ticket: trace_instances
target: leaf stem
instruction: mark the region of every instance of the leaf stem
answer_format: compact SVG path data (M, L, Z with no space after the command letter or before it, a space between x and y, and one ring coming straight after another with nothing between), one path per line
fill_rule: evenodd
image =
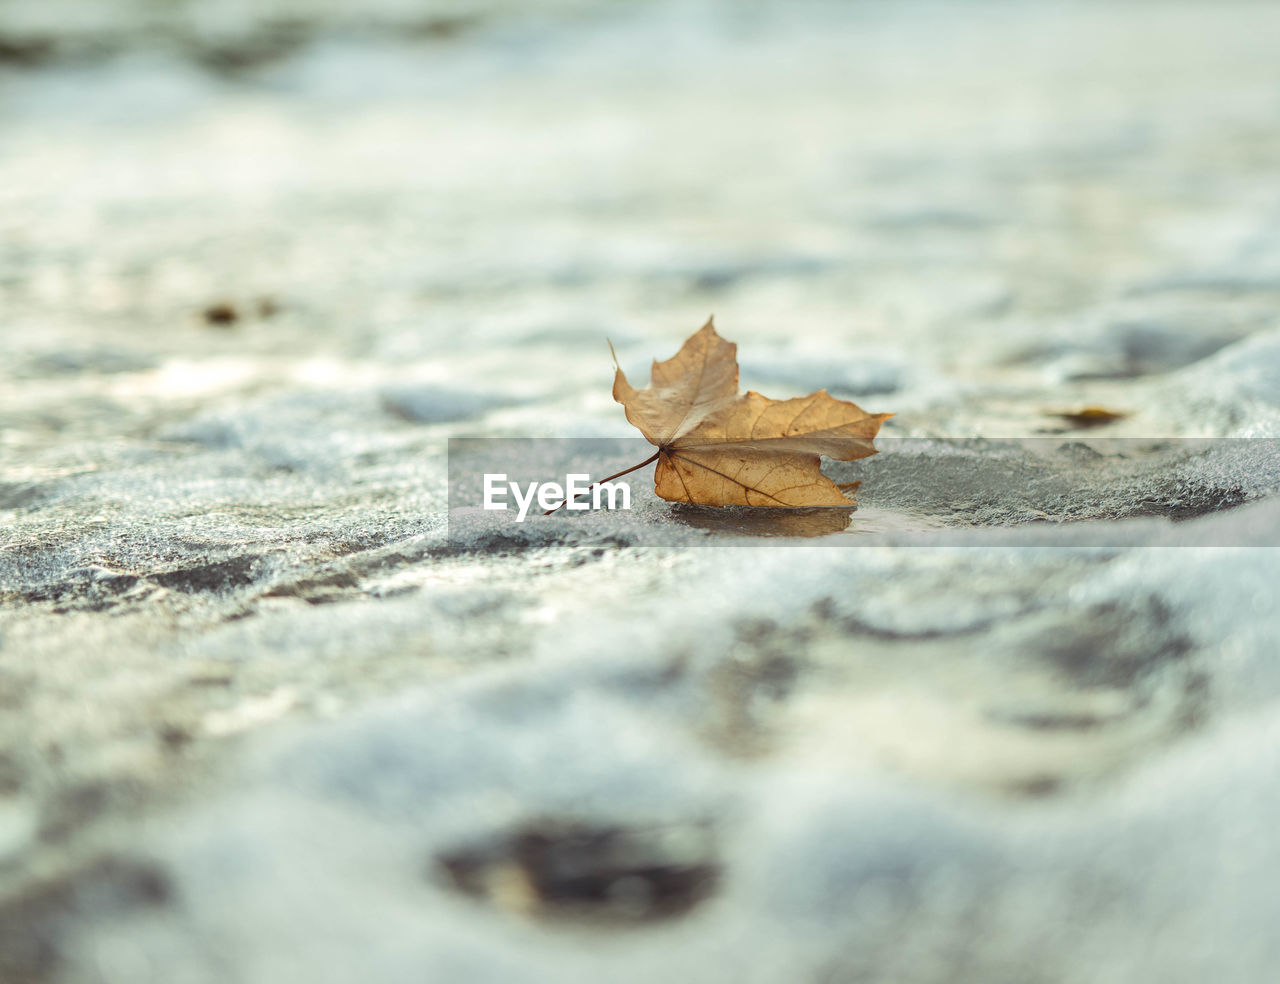
M592 491L601 485L612 480L637 470L657 460L662 450L661 448L650 457L639 463L593 483L583 492L572 498L575 499ZM570 502L570 498L566 497L561 503L543 513L544 516L552 514Z

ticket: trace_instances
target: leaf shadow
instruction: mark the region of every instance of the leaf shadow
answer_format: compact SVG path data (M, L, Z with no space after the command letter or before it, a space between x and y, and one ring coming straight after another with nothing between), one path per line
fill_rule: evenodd
M716 507L674 503L671 508L671 519L682 525L719 534L758 537L819 537L841 532L849 528L855 508L825 507L799 508L778 508L735 506Z

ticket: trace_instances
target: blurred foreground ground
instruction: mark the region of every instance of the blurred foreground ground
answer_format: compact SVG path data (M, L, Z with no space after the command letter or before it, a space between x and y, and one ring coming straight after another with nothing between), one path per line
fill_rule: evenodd
M1264 3L375 3L104 3L0 2L0 979L7 983L556 981L1273 982L1279 970L1280 667L1276 548L1221 545L1277 542L1280 420L1280 8ZM740 348L744 385L781 398L820 388L896 416L885 437L989 439L966 450L913 443L853 467L864 505L838 546L740 545L693 525L679 547L646 547L604 517L557 517L504 541L480 527L445 537L448 436L630 436L610 393L609 337L629 374L671 353L709 314ZM1091 405L1124 415L1093 429L1054 414ZM645 493L639 521L673 526L680 517ZM1088 548L1070 521L1108 525L1109 549ZM907 533L947 547L893 546Z

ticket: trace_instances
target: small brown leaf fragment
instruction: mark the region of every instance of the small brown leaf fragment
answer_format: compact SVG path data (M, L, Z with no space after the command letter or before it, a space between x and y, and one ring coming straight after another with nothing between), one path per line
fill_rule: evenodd
M739 394L736 345L719 337L710 319L670 360L653 363L650 385L641 391L631 386L621 368L616 371L613 398L624 406L628 418L659 451L655 477L656 494L670 501L719 506L733 505L775 507L854 506L853 482L839 487L820 472L821 455L848 462L876 453L873 440L888 413L869 414L851 402L834 399L823 390L799 398L775 401L754 392Z
M212 304L203 310L203 318L208 325L229 326L235 324L240 318L240 312L234 304L225 301Z
M1075 411L1045 411L1051 415L1058 417L1073 426L1080 428L1091 428L1105 425L1128 416L1127 413L1109 410L1100 406L1090 405Z

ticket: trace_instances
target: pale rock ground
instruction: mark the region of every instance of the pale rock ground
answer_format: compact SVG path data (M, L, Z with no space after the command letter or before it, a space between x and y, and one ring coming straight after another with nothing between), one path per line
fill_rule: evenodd
M0 12L0 981L57 984L495 981L1272 982L1280 970L1280 677L1278 577L1280 385L1280 8L1264 3L427 3L121 3L6 1ZM560 517L503 532L472 510L447 521L448 437L625 438L605 337L631 374L673 350L710 312L741 349L744 384L781 398L823 387L894 417L878 458L832 470L865 480L851 528L818 540L761 540L750 517L727 529L639 492L634 513ZM1098 404L1128 415L1081 431L1049 412Z

